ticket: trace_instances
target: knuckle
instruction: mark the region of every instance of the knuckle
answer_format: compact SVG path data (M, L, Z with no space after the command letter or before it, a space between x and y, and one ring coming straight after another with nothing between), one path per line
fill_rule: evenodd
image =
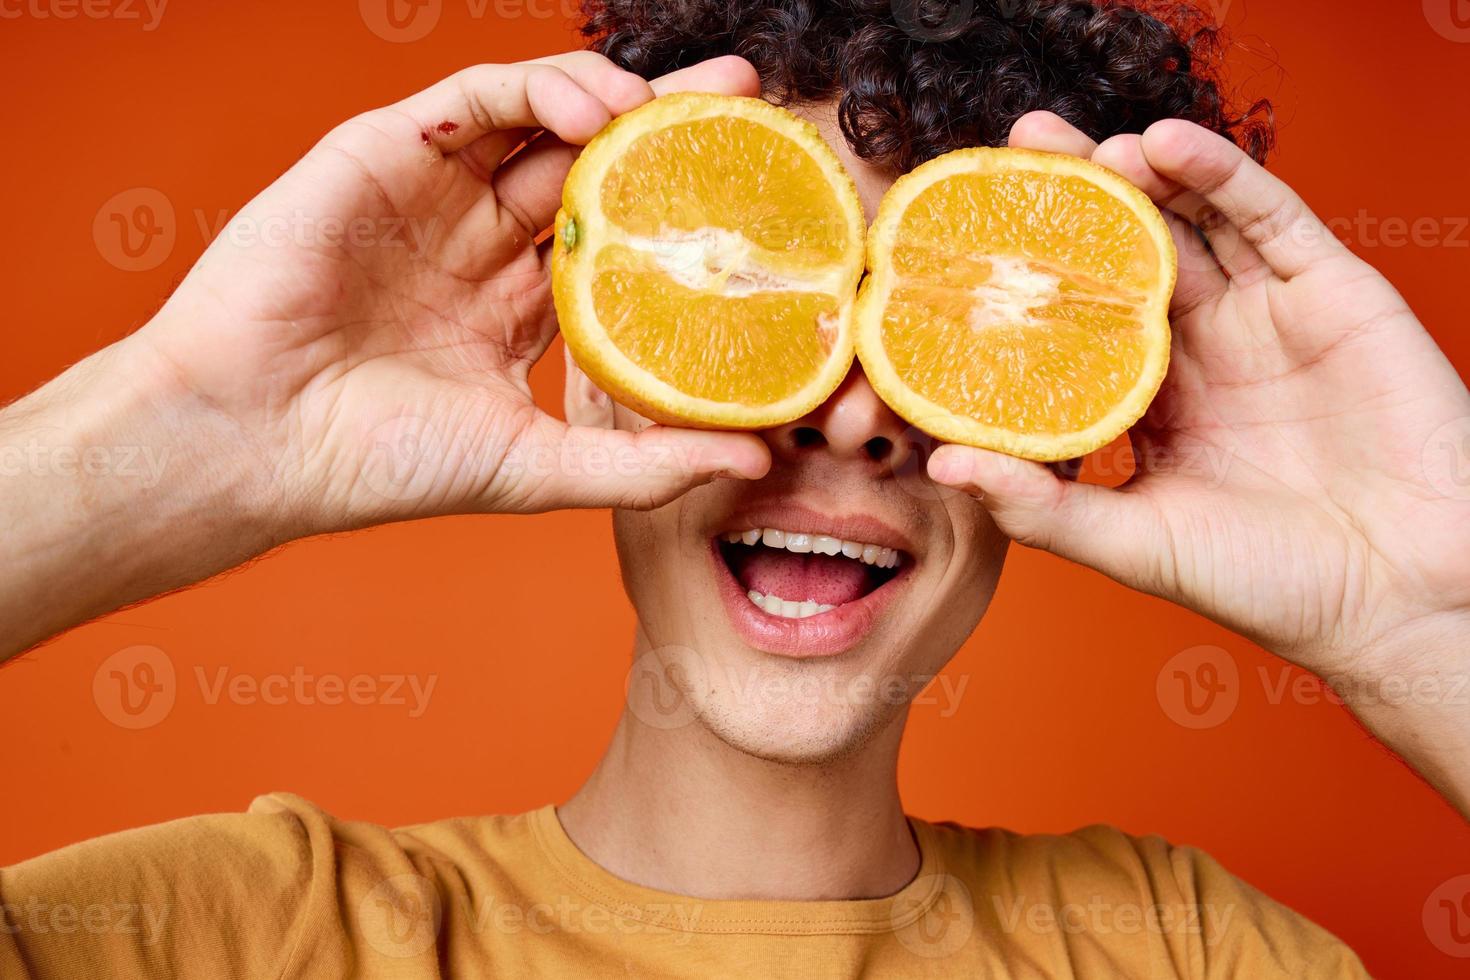
M1256 213L1250 215L1241 225L1240 232L1247 240L1263 244L1273 243L1284 239L1297 224L1301 215L1301 209L1292 200L1288 199L1273 204Z
M392 142L394 132L400 128L398 115L393 108L378 108L361 113L341 122L328 131L317 144L318 149L324 148L343 152L358 158L368 156L387 142Z
M551 64L562 64L593 69L617 68L612 61L600 52L585 49L566 53L549 62Z
M511 70L522 67L493 63L478 63L462 69L451 77L462 85L489 85L503 80Z

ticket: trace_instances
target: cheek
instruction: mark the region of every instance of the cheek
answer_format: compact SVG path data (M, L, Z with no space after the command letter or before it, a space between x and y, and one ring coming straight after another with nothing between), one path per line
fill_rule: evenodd
M652 515L645 512L614 510L612 515L614 539L624 590L636 610L657 587L659 562L648 560L654 554L655 540Z
M650 611L667 596L679 597L684 591L677 586L690 577L691 563L705 559L702 537L691 529L701 509L696 505L715 488L707 486L698 488L665 506L651 511L613 510L613 533L625 589L640 614Z
M1010 541L999 529L981 504L967 495L957 494L949 503L947 509L953 530L954 554L951 561L956 573L955 578L964 580L970 589L979 588L983 590L987 599L994 588L1005 559Z
M993 592L1009 549L1010 540L995 524L988 514L975 503L977 514L966 541L970 567L974 576L983 586L987 595Z
M650 514L643 512L614 509L612 513L612 523L615 543L620 559L626 563L628 558L647 546L651 535Z
M986 611L995 592L1009 546L1009 540L997 527L978 503L966 497L947 506L953 534L953 550L928 595L915 596L924 606L921 614L927 620L937 645L952 654L971 634Z

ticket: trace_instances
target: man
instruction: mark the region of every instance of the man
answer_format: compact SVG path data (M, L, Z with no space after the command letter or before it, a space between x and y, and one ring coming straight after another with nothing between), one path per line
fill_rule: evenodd
M906 820L894 778L907 702L876 693L938 672L985 612L1010 538L1063 555L1217 619L1310 671L1360 680L1464 671L1470 642L1470 507L1420 451L1433 436L1470 418L1466 387L1391 286L1329 235L1302 202L1229 138L1260 155L1267 132L1225 112L1182 27L1117 8L1048 0L958 5L964 16L927 20L899 3L593 3L587 29L607 56L584 51L517 65L478 67L336 129L235 219L255 224L283 214L415 221L432 235L413 252L344 241L265 249L216 240L151 323L0 413L0 442L168 445L176 463L152 490L116 478L12 479L0 504L10 548L0 578L0 631L9 655L96 614L199 580L295 537L420 516L611 506L627 592L639 616L634 655L678 688L682 724L650 711L626 712L597 771L568 803L522 815L441 822L399 831L339 821L293 796L262 797L247 814L199 817L83 843L0 872L0 976L1209 976L1364 976L1342 944L1189 849L1096 827L1059 837L1028 837ZM780 97L817 123L853 173L869 211L898 171L957 144L996 141L1087 156L1124 174L1172 212L1181 257L1172 372L1155 410L1133 432L1151 465L1122 492L1071 483L1046 467L952 445L930 450L876 398L857 367L826 404L794 423L752 435L652 427L569 372L566 425L533 407L527 372L555 337L543 243L575 145L655 94L681 88ZM1470 721L1437 704L1388 705L1372 697L1350 707L1463 812L1470 813ZM812 583L832 587L836 615L793 619L754 608L745 587ZM26 908L137 908L139 930L51 930ZM1191 451L1208 445L1233 461L1218 487L1189 472ZM816 534L859 547L856 557L802 558ZM413 470L383 472L377 448L412 443Z

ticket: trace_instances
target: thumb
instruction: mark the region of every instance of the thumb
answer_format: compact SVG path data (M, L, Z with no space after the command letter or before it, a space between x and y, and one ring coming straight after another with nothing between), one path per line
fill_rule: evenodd
M1043 464L968 446L946 445L935 450L928 463L929 476L937 483L955 488L976 497L1002 531L1019 543L1044 550L1093 568L1125 584L1150 591L1157 589L1160 557L1168 555L1164 528L1152 505L1135 493L1065 480Z
M719 476L756 480L765 475L771 464L769 449L759 437L749 433L701 431L655 425L637 432L568 425L549 419L550 423L505 461L501 473L524 485L523 510L536 512L555 509L612 507L643 510L656 508Z

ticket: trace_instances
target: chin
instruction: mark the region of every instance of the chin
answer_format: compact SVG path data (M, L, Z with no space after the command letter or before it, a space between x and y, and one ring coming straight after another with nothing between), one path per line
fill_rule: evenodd
M759 759L795 766L828 765L861 751L885 731L902 728L909 703L948 656L889 641L887 628L842 655L821 657L772 654L750 646L719 617L710 617L694 632L689 645L663 647L666 661L677 660L679 668L669 675L687 704L689 721L732 748Z
M776 698L757 703L727 695L727 691L715 690L706 693L693 710L698 723L722 743L746 755L769 762L796 767L828 766L857 755L890 726L902 725L907 706L879 704L843 706L811 704L809 698Z

